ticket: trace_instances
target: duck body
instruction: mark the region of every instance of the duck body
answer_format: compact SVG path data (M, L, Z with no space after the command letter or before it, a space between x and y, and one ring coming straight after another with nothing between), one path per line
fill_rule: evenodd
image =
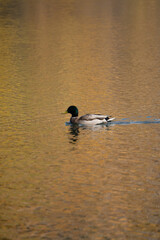
M73 124L91 125L104 124L105 124L112 121L115 118L111 118L110 116L98 114L87 114L80 117L78 117L78 108L75 106L71 106L67 109L66 113L70 113L72 115L70 119L70 122Z

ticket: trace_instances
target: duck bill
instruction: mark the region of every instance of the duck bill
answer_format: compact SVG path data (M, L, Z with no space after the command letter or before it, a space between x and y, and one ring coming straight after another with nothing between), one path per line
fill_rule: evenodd
M60 114L67 114L69 112L66 111L62 113Z

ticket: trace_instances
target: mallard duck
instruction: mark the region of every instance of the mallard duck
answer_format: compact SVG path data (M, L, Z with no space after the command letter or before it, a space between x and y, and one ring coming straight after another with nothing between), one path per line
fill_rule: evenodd
M72 106L68 107L68 108L65 113L70 113L72 115L70 119L70 122L74 124L79 124L86 125L91 124L89 125L103 124L109 122L110 122L115 118L111 118L110 116L98 114L87 114L80 117L78 117L78 108L75 106Z

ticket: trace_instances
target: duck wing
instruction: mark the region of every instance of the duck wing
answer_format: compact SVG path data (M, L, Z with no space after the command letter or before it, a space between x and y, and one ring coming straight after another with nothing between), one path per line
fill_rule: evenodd
M108 119L110 118L106 115L96 114L87 114L82 116L78 119L81 120L90 121L98 119L99 120L103 120L108 118Z

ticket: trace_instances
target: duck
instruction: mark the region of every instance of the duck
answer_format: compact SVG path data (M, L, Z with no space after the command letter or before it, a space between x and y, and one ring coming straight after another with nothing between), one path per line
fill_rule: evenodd
M90 125L105 124L109 122L110 122L115 119L110 116L98 114L86 114L80 117L78 117L78 108L76 106L72 105L73 106L69 106L67 110L66 109L65 113L70 113L72 115L70 119L70 123L75 124L86 125Z

